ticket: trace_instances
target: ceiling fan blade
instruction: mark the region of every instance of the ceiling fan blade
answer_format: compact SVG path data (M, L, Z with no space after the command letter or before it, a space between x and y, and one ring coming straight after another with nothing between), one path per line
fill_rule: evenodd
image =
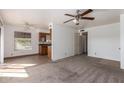
M80 19L92 20L96 19L93 17L81 17Z
M66 23L75 19L71 19L64 22L65 23Z
M93 11L92 9L88 9L88 10L81 14L79 15L82 16L83 16Z
M67 14L64 15L68 16L75 17L75 15Z

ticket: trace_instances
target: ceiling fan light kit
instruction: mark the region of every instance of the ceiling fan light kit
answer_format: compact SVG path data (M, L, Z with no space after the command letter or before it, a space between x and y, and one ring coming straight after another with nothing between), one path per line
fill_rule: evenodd
M82 34L86 31L84 30L78 30L79 35L82 36Z
M75 19L72 21L77 25L79 25L79 21Z
M77 25L79 25L79 20L94 20L96 18L92 17L83 17L86 15L94 11L91 9L87 9L89 10L84 11L86 12L80 13L82 11L78 10L76 12L77 15L67 14L64 15L71 17L75 17L72 19L68 20L63 23L66 23L72 21Z

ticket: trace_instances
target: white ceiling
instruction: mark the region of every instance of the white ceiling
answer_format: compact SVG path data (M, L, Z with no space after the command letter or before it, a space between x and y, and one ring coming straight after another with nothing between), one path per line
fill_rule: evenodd
M73 23L74 22L69 22L65 24L63 24L63 22L69 19L70 19L72 18L64 15L66 13L73 14L77 14L75 13L76 9L65 9L67 10L59 9L41 9L37 10L39 9L34 10L30 9L31 10L17 10L19 9L15 10L15 9L13 10L0 10L0 14L5 22L6 24L15 25L24 25L26 21L27 22L35 26L44 28L48 28L48 24L51 22L56 23L54 24L59 24L69 26L76 28L84 28L96 26L101 25L108 24L112 23L119 22L120 16L120 14L124 13L124 10L120 9L119 10L115 9L94 9L94 11L88 15L86 16L90 16L95 17L95 20L94 21L82 20L80 21L80 25L78 26ZM86 10L81 9L82 12Z

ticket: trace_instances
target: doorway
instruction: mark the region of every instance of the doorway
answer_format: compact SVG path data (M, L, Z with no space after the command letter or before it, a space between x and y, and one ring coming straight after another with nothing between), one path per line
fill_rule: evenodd
M83 32L81 36L79 33L75 33L74 39L75 37L74 41L75 45L74 43L74 49L75 55L79 55L82 54L87 55L88 53L88 32Z
M88 53L88 32L84 32L83 34L82 32L82 54L83 54L87 55Z

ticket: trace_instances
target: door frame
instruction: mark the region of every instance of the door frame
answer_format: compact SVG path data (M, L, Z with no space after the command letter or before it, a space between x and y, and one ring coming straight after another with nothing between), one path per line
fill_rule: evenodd
M85 39L86 41L85 41L85 48L83 43L83 54L85 54L88 55L88 32L81 33L85 35L86 39ZM84 42L83 42L84 43ZM85 51L84 50L85 50Z

